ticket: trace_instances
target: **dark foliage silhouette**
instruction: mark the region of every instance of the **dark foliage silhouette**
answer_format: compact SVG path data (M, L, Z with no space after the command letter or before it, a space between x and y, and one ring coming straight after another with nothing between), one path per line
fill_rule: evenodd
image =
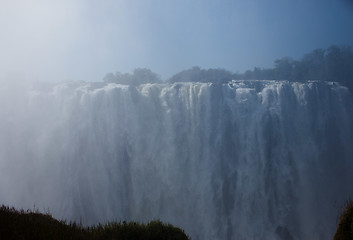
M73 222L68 223L54 219L49 213L45 214L42 214L37 211L23 210L18 210L2 205L0 208L0 239L5 240L33 240L50 239L54 240L58 239L87 240L101 240L106 239L129 240L141 239L146 240L185 240L189 239L181 229L173 226L170 224L165 224L160 221L153 221L147 224L142 224L134 222L113 222L103 225L100 224L92 227L84 227L80 224Z
M343 214L341 215L340 220L337 231L334 237L334 240L352 240L353 238L353 203L352 201L348 201L345 206Z

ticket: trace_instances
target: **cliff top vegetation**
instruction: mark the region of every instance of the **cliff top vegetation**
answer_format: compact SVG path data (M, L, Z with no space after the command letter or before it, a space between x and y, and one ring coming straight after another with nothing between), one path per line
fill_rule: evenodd
M227 70L219 68L202 69L197 66L182 71L163 81L160 79L159 75L146 68L136 68L132 74L119 72L113 73L108 73L102 80L106 82L135 85L146 83L156 83L167 82L171 83L178 82L201 82L224 83L234 80L277 80L300 81L312 80L327 81L334 81L348 87L352 92L353 88L353 46L341 46L333 45L326 49L316 49L300 58L299 60L295 60L289 57L285 57L275 60L273 68L267 68L255 67L251 70L248 70L243 73L233 73Z

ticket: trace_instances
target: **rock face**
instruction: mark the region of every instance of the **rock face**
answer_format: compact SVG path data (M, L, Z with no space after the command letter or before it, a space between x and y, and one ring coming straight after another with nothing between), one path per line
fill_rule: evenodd
M194 239L331 239L334 233L338 207L353 191L351 187L353 180L353 134L352 99L347 89L336 84L315 82L297 83L266 81L235 81L227 84L187 83L161 84L146 84L135 87L115 84L93 83L69 83L18 89L14 92L11 87L0 87L0 202L17 207L47 209L56 217L81 221L85 224L118 220L148 221L154 219L159 219L181 227Z

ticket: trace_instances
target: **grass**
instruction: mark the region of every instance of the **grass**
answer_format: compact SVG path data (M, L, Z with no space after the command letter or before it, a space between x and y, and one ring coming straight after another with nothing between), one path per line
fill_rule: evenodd
M352 240L353 238L353 201L350 200L345 204L344 211L341 216L340 219L339 223L338 228L334 237L334 240Z
M114 240L112 239L121 240L188 240L189 238L182 229L175 227L170 224L165 224L160 221L153 221L147 224L143 224L134 222L111 222L104 225L100 224L95 226L88 227L84 227L74 222L68 223L64 221L60 221L54 218L49 214L43 214L38 212L19 210L2 205L0 208L0 239L7 240L7 239L26 240L36 239L37 240L46 239L59 240L81 240L98 240L105 239Z

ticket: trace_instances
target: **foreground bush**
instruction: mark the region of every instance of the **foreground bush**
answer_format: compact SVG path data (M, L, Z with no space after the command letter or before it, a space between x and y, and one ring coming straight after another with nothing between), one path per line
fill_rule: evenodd
M343 214L341 215L339 225L336 233L334 237L334 240L352 240L353 238L353 201L349 201L346 205Z
M0 206L0 239L4 240L8 239L25 240L34 239L38 240L45 239L50 239L54 240L59 239L73 239L98 240L105 239L128 240L188 240L189 238L185 235L184 231L169 224L168 225L164 224L160 221L153 221L147 224L142 224L134 222L123 222L118 223L114 222L103 225L99 225L91 227L83 227L75 223L70 223L68 224L64 221L59 221L55 219L49 214L42 214L38 212L19 210L5 206Z

